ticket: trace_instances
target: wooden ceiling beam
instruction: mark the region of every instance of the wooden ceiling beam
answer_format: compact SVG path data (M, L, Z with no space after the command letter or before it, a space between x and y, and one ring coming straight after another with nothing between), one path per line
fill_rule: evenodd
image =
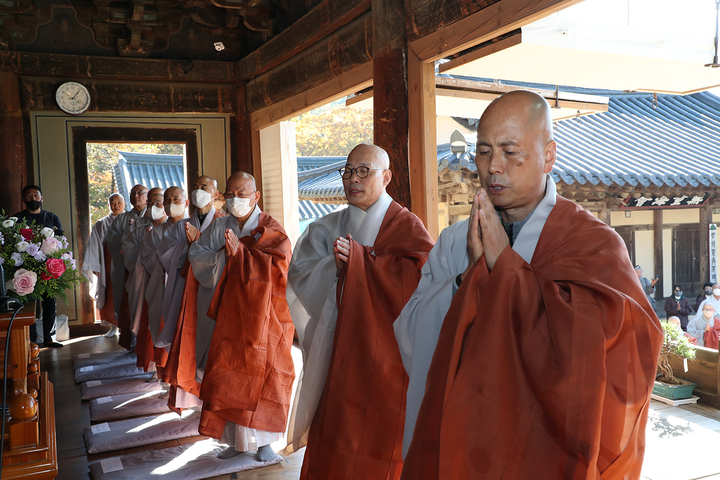
M280 33L238 62L236 70L238 78L242 80L248 80L268 71L293 57L349 23L370 10L371 0L324 0L309 12Z

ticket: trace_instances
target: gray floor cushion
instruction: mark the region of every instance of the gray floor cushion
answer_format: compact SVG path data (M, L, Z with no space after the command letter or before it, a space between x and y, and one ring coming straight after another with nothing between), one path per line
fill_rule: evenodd
M112 352L88 353L77 355L74 360L73 364L73 368L76 369L92 365L98 365L114 363L115 364L136 364L137 360L137 356L134 354L127 353L127 351L114 351Z
M269 462L258 462L254 457L253 453L242 454L222 460L216 458L217 454L225 448L209 439L194 443L165 449L142 452L120 457L108 458L89 466L93 480L132 480L158 478L165 478L175 480L199 480L233 473L275 464L284 461L279 455Z
M140 376L106 380L96 380L85 382L81 384L81 396L82 400L89 400L102 397L124 394L154 391L163 389L162 385L159 381L147 382L153 374L146 374Z
M90 419L94 422L114 420L163 413L171 412L167 405L167 398L158 398L165 392L162 390L153 390L155 391L101 397L90 401Z
M198 435L198 430L201 412L185 411L182 417L175 413L169 413L153 416L137 418L98 424L85 428L83 432L88 453L93 454L120 450Z
M102 380L137 376L147 374L144 370L138 367L134 364L105 364L101 365L91 365L79 368L75 370L75 378L77 383L80 383L95 380Z

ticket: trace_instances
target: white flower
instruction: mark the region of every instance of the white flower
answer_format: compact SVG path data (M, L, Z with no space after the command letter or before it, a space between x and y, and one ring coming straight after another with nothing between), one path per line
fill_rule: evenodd
M10 220L12 220L16 222L18 221L18 218L13 216L7 218Z
M52 228L46 227L44 227L39 233L45 237L52 237L54 236L54 232Z
M25 241L21 241L17 243L17 248L18 252L22 252L26 251L29 245L31 245L27 242Z
M10 218L2 222L2 227L7 228L13 227L15 225L15 221Z

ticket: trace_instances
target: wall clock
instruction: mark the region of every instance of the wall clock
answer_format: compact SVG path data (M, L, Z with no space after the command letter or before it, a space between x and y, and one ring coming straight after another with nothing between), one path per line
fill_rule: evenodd
M81 114L87 110L90 104L91 99L90 94L86 87L79 83L75 82L66 82L59 86L56 92L56 101L58 105L64 112L75 115Z

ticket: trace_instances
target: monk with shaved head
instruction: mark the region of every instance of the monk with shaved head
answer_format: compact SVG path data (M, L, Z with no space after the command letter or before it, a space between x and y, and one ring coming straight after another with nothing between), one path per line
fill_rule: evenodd
M187 260L189 248L214 221L224 216L222 210L216 209L212 203L223 196L217 187L217 182L214 178L203 175L195 179L190 190L189 198L192 214L173 223L168 227L158 247L158 257L167 275L162 301L162 315L163 323L158 335L154 340L154 346L168 353L168 358L159 352L155 359L157 365L164 369L163 380L171 385L170 406L175 409L201 409L202 403L199 399L199 384L196 380L196 366L195 355L198 293L199 285ZM175 209L179 199L173 199L171 205L166 206L167 210Z
M420 271L434 242L419 219L392 199L385 190L392 178L388 153L375 145L360 144L350 152L340 172L349 208L329 215L311 224L297 243L289 275L287 297L304 359L303 373L299 382L292 414L287 452L296 451L307 443L301 475L302 479L397 479L402 467L401 449L407 379L393 335L392 324L420 279Z
M423 279L394 326L409 381L405 430L406 459L402 479L474 478L623 479L640 478L646 421L662 337L659 321L636 278L622 239L612 229L579 206L558 195L550 174L557 156L549 107L545 99L528 91L515 91L496 98L484 112L478 124L476 162L481 187L474 197L470 218L444 229L423 270Z
M108 205L111 213L100 219L93 225L90 236L86 245L84 258L82 263L81 270L90 283L89 292L95 303L95 310L96 320L102 320L104 325L110 325L111 329L106 336L115 336L117 331L114 308L104 308L107 299L112 303L113 295L108 291L113 287L111 278L114 271L111 261L105 263L104 244L104 237L113 220L125 211L125 200L119 193L113 193L108 198ZM102 315L103 310L106 315Z
M135 224L146 215L147 205L148 187L138 183L129 191L129 202L132 207L130 211L121 213L113 220L105 235L104 241L107 249L106 264L109 260L112 264L111 272L106 277L106 283L112 286L107 290L113 297L108 296L104 307L101 311L102 318L106 320L113 316L120 330L119 344L128 350L132 348L133 338L131 330L131 316L127 286L135 280L130 277L124 260L122 244L124 234L135 228Z
M189 248L188 257L192 272L199 285L196 304L196 344L180 350L195 358L194 374L199 384L199 396L202 401L200 433L217 439L230 446L218 455L221 460L243 452L255 451L257 461L268 462L277 457L270 444L282 438L286 429L294 371L291 352L294 330L285 299L286 280L291 254L290 240L280 224L261 210L258 204L260 197L254 177L246 172L236 172L227 179L224 196L229 215L215 220ZM194 308L188 304L185 312L191 312Z

